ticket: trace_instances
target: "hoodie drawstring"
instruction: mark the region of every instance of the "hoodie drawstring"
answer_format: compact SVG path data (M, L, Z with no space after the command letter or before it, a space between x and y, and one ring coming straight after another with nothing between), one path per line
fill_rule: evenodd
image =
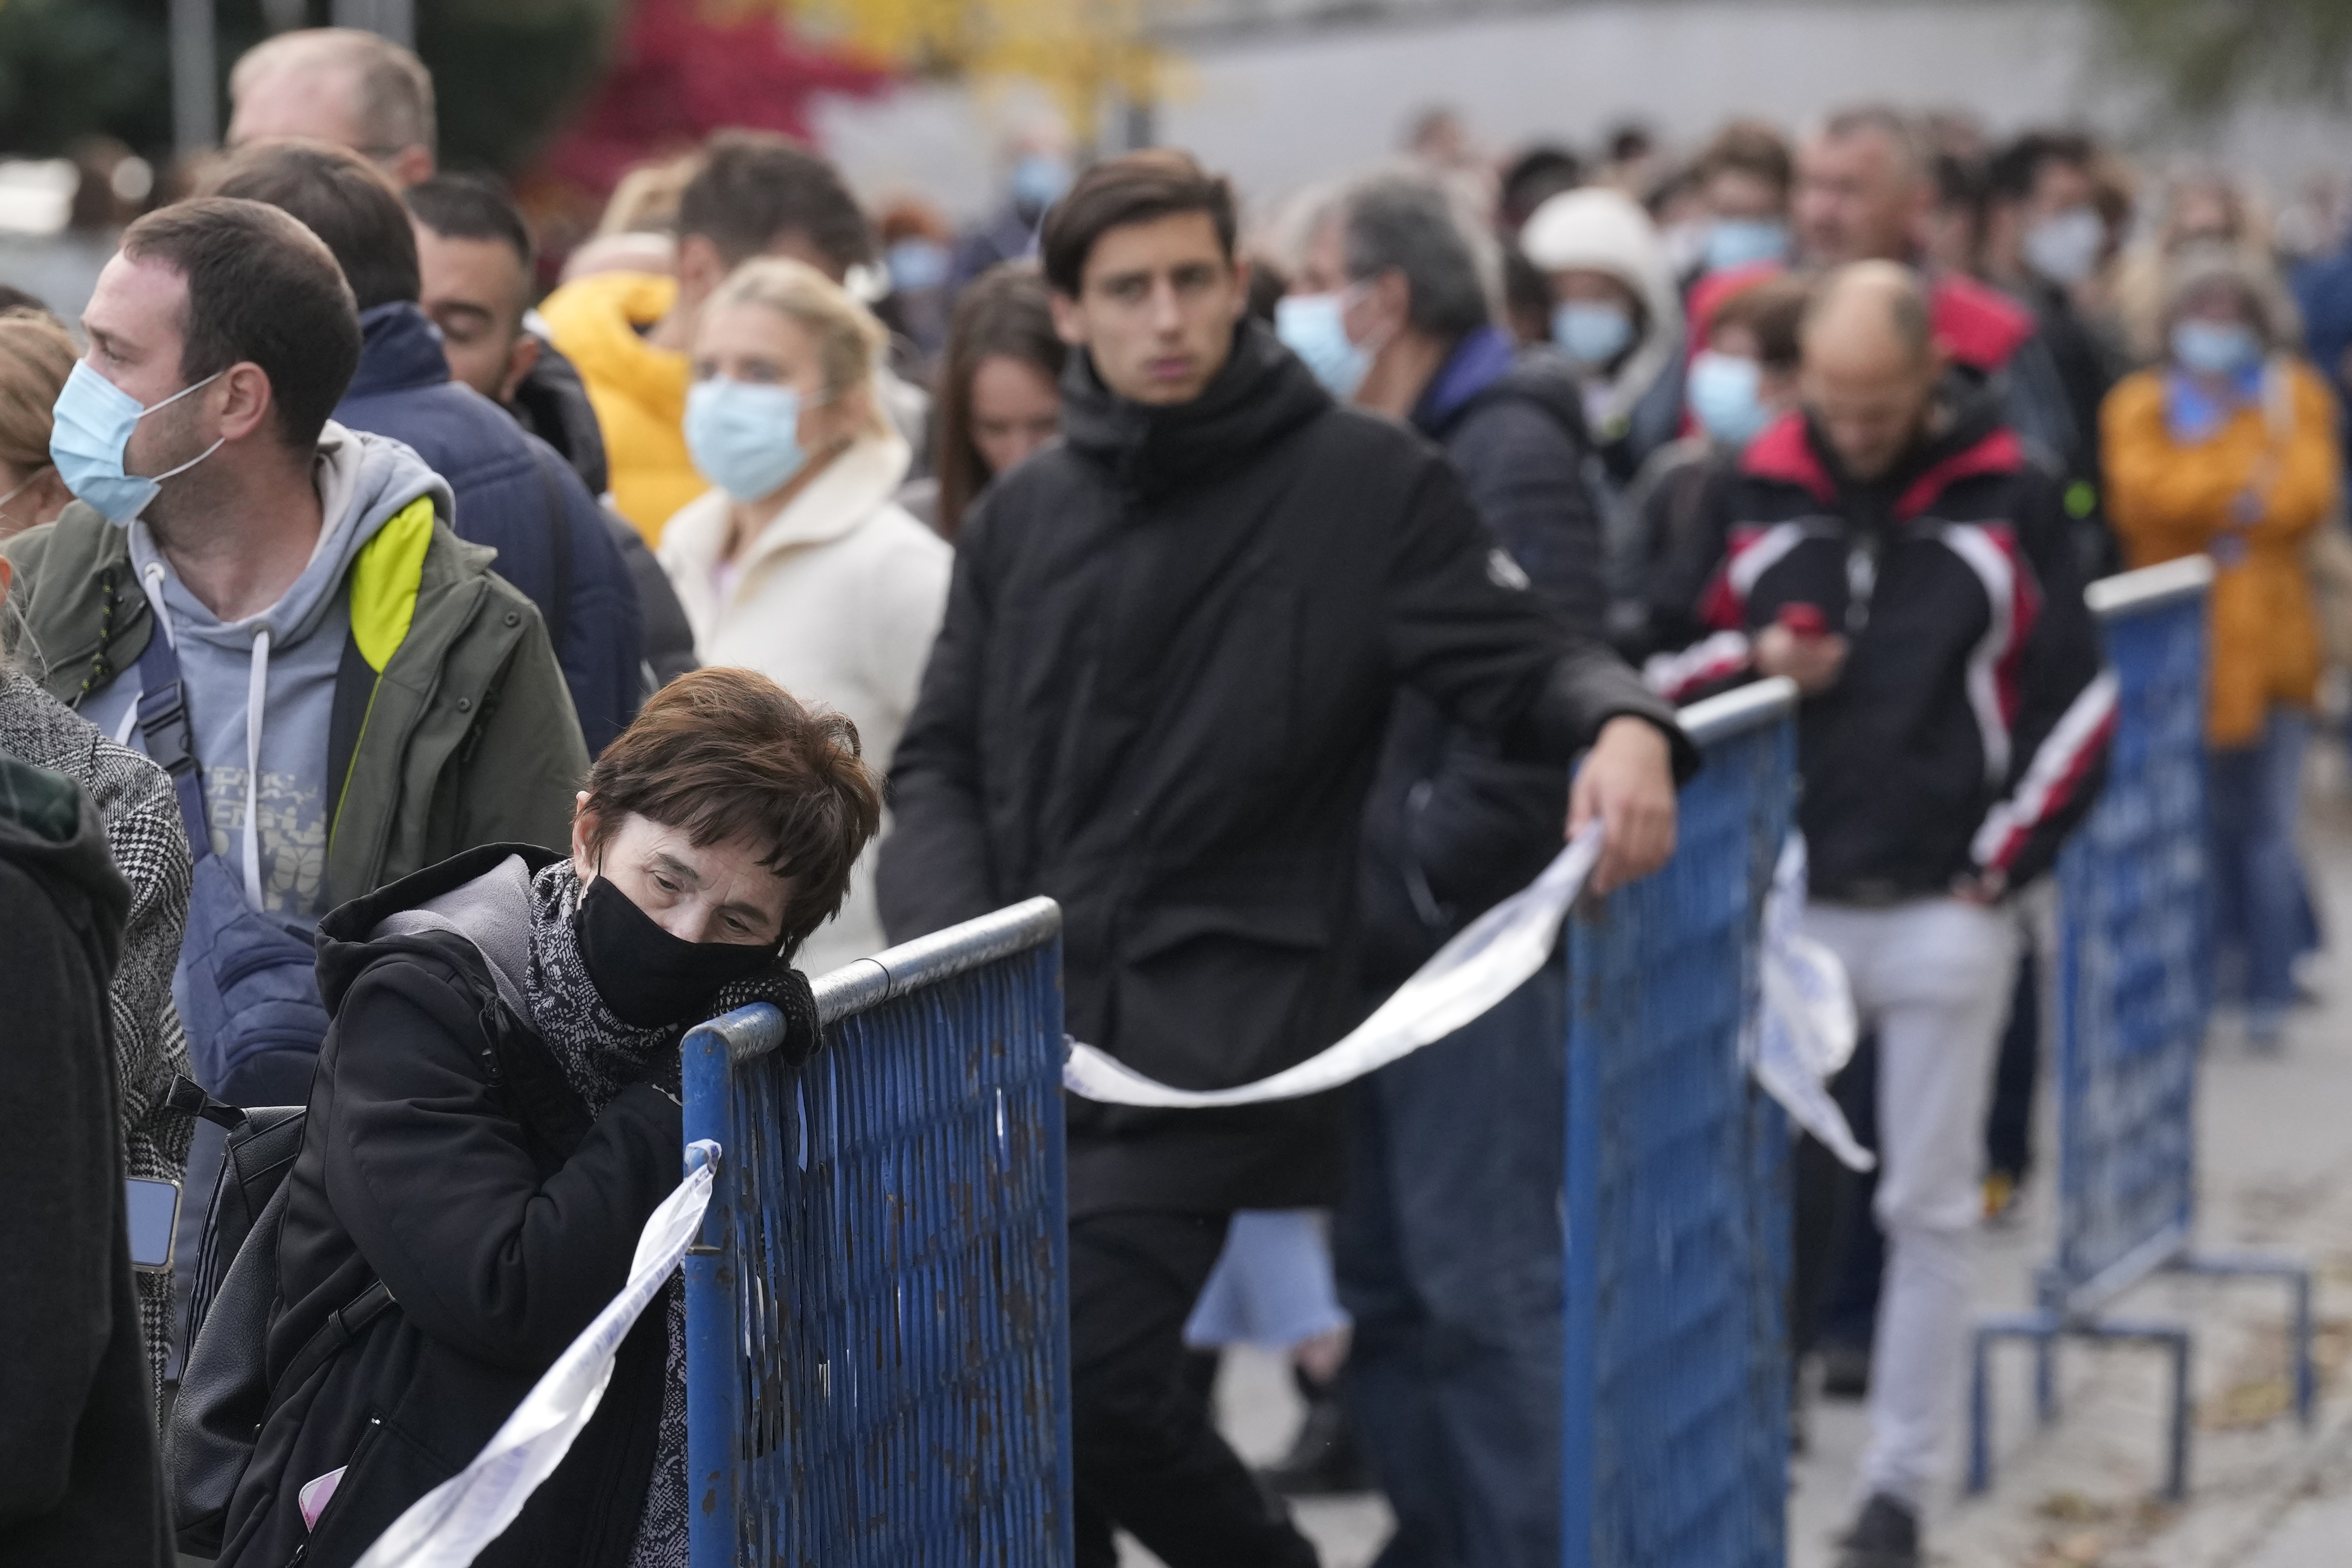
M252 646L246 722L247 773L242 845L242 868L247 904L257 910L262 909L262 881L260 877L257 820L259 765L271 635L266 626L256 631Z

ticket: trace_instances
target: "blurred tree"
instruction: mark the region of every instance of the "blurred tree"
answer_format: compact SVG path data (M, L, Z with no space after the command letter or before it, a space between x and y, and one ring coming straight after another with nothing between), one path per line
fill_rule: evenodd
M2341 105L2352 100L2352 4L2345 0L2095 0L2124 58L2154 72L2176 109L2200 116L2218 113L2242 99L2260 94L2313 99Z
M1100 115L1113 95L1130 105L1152 105L1162 98L1172 57L1145 36L1145 0L762 0L790 12L805 35L908 72L970 77L983 86L1011 79L1036 82L1052 93L1081 142L1097 142Z
M624 0L418 0L417 47L436 78L443 161L453 166L513 171L534 154L601 77ZM167 23L169 0L5 0L0 6L0 147L14 153L50 155L85 133L106 132L158 160L170 155L172 133ZM242 51L266 36L265 15L321 25L330 12L326 0L217 0L218 57L223 79Z

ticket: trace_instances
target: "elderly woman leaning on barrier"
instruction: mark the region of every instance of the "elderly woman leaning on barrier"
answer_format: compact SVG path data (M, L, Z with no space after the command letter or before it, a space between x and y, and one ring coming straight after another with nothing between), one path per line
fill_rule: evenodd
M2257 1045L2274 1044L2295 994L2290 964L2306 944L2308 919L2295 844L2302 759L2321 667L2321 646L2302 551L2339 504L2341 481L2334 401L2320 377L2290 356L2291 308L2269 270L2230 251L2211 250L2179 258L2165 310L2167 362L2120 383L2101 413L2108 516L2134 567L2204 552L2217 567L2209 612L2209 795L2221 951L2240 956L2249 1037Z
M664 688L596 763L577 806L570 858L529 846L480 847L341 908L320 924L320 977L335 1021L321 1051L304 1143L289 1182L268 1363L278 1378L317 1336L350 1338L276 1401L229 1510L222 1564L351 1564L408 1505L467 1463L553 1360L624 1283L642 1224L680 1176L679 1039L694 1023L751 1000L777 1003L801 1051L814 1046L814 1005L789 959L845 897L851 865L877 827L879 794L846 719L805 708L761 675L705 668ZM481 1564L684 1565L687 1522L682 1295L672 1280L666 1308L647 1312L627 1339L594 1419Z

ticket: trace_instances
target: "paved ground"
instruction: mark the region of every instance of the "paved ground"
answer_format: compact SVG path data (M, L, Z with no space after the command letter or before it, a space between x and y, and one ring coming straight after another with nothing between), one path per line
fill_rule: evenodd
M2049 1429L2034 1427L2022 1349L2003 1355L1997 1378L1995 1486L1980 1500L1948 1494L1930 1512L1931 1560L1946 1568L2342 1568L2352 1563L2352 1381L2339 1374L2352 1353L2352 941L2343 941L2305 975L2315 1001L2294 1019L2286 1048L2275 1057L2253 1056L2226 1017L2209 1046L2200 1118L2200 1245L2212 1249L2270 1249L2300 1256L2318 1271L2324 1391L2315 1431L2304 1434L2287 1412L2284 1289L2275 1284L2159 1277L2125 1298L2124 1310L2189 1322L2197 1330L2191 1496L2183 1507L2160 1504L2164 1398L2162 1359L2150 1350L2070 1345L2060 1355L2061 1412ZM1790 1510L1790 1568L1825 1568L1852 1505L1853 1468L1864 1435L1859 1405L1816 1403L1809 1413L1810 1451L1795 1464ZM2307 841L2323 920L2336 931L2352 931L2352 800L2339 755L2319 758ZM1276 1359L1244 1352L1230 1359L1220 1391L1224 1425L1247 1457L1262 1460L1282 1451L1297 1413ZM2031 1271L2051 1247L2047 1183L2033 1185L2014 1223L1984 1237L1979 1274L1980 1307L1994 1311L2029 1305ZM1389 1524L1378 1499L1310 1504L1299 1511L1330 1568L1361 1568L1376 1554ZM1151 1568L1149 1554L1130 1549L1126 1568Z

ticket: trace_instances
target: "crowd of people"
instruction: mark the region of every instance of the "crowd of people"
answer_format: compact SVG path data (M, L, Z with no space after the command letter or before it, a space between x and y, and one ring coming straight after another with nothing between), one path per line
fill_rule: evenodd
M2091 136L1851 107L1801 131L1737 121L1682 158L1629 129L1593 159L1560 143L1488 159L1447 113L1417 121L1402 151L1245 216L1227 181L1171 149L1082 163L1056 127L1015 141L1001 206L964 232L913 197L868 208L817 150L740 130L625 180L599 232L553 268L496 181L437 171L431 79L413 55L366 33L279 34L236 65L227 147L127 228L78 323L18 293L0 318L0 922L38 1117L5 1156L19 1205L0 1321L56 1353L11 1359L0 1418L0 1541L29 1561L346 1563L476 1449L625 1276L638 1228L679 1171L678 1038L703 1016L765 998L816 1048L807 975L1041 892L1062 903L1068 1028L1155 1079L1205 1089L1263 1079L1333 1041L1588 823L1603 830L1597 892L1648 876L1673 853L1676 784L1699 764L1675 706L1765 676L1796 685L1811 933L1843 961L1869 1038L1837 1090L1880 1161L1871 1178L1801 1155L1793 1336L1872 1420L1843 1568L1916 1568L1954 1428L1975 1227L2027 1178L2040 1014L2033 917L2059 848L2097 795L2116 705L2084 584L2122 567L2210 557L2211 847L2224 987L2255 1047L2277 1050L2318 925L2295 847L2302 773L2336 630L2352 251L2316 231L2286 257L2249 190L2208 169L2147 185ZM1066 1106L1076 1561L1108 1568L1125 1530L1175 1568L1316 1562L1281 1496L1379 1487L1397 1519L1386 1568L1558 1563L1565 976L1555 968L1455 1036L1335 1095L1215 1112ZM595 1419L486 1563L684 1563L683 1301L676 1283L631 1335ZM189 1289L231 1107L307 1108L246 1249L268 1310L229 1323ZM1215 1351L1245 1339L1289 1350L1309 1415L1289 1458L1253 1474L1216 1429ZM172 1255L132 1264L123 1178L186 1184ZM186 1438L242 1411L235 1463L197 1517Z

